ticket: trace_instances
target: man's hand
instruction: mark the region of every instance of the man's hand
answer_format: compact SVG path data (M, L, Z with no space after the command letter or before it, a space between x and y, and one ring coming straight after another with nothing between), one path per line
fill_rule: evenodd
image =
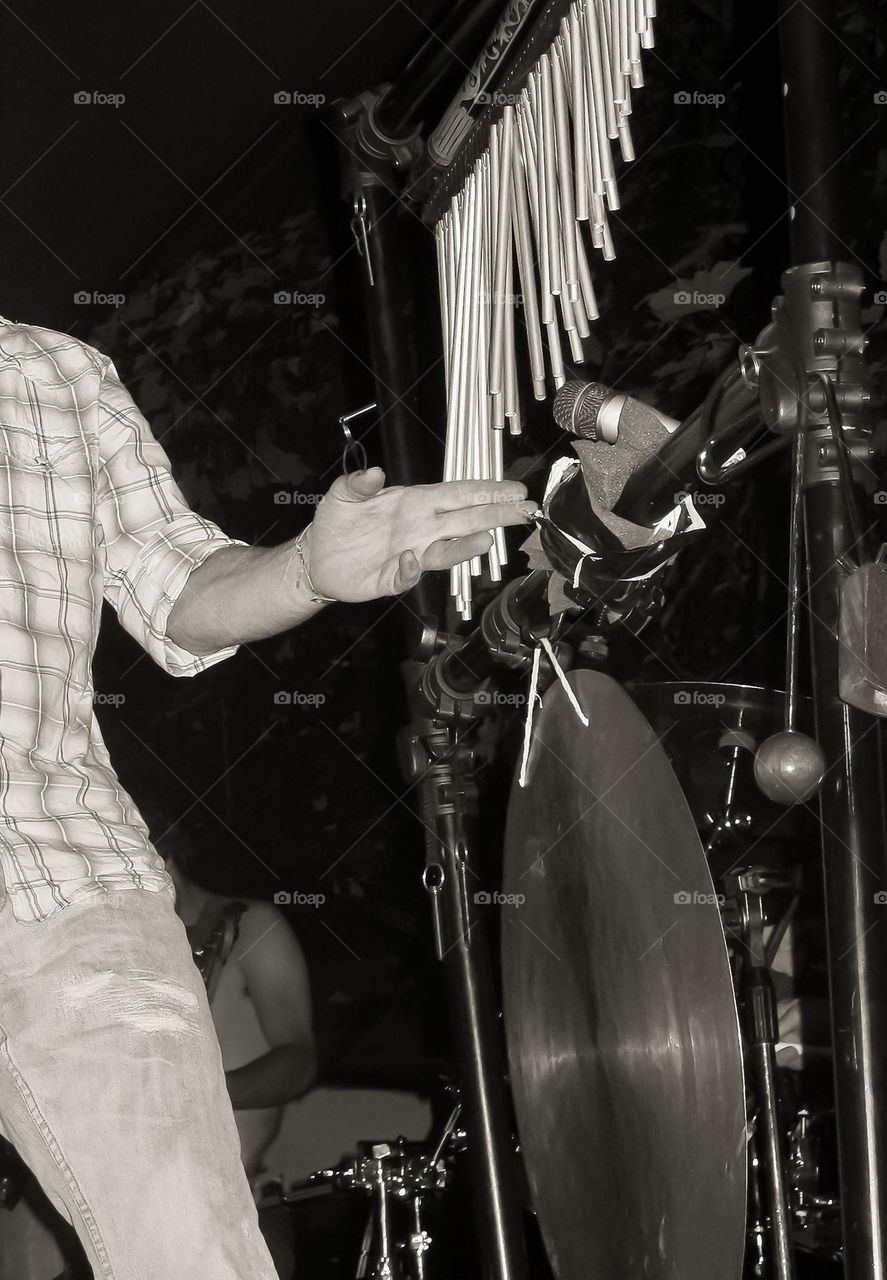
M356 602L404 592L416 584L424 571L446 569L488 551L493 541L489 532L494 527L526 523L537 507L527 499L525 486L515 481L459 481L419 486L384 488L385 475L379 467L337 479L319 505L315 518L302 543L306 562L316 592L340 601Z
M193 570L168 617L167 636L192 655L212 655L225 647L268 637L304 621L321 607L312 596L311 587L321 596L351 603L404 592L417 583L423 571L445 569L486 552L491 547L491 528L526 523L537 508L518 482L462 481L421 486L384 488L384 472L375 468L334 481L301 541L309 585L293 539L273 547L224 546Z

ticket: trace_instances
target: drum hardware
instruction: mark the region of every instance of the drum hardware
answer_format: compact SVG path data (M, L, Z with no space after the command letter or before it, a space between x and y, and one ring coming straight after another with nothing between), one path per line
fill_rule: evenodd
M744 1020L745 1044L750 1079L756 1103L757 1131L762 1139L757 1166L766 1188L770 1243L769 1255L776 1280L791 1280L795 1273L792 1251L790 1210L785 1177L786 1154L783 1148L783 1130L776 1080L776 1045L779 1039L777 1003L764 936L765 920L763 895L771 889L789 887L793 879L759 868L750 868L724 878L738 924L732 932L740 946L738 992Z
M758 1152L758 1134L754 1119L750 1117L748 1140L748 1209L747 1218L745 1267L747 1274L757 1280L763 1280L767 1277L768 1255L767 1241L768 1233L768 1223L761 1196L762 1179L760 1158Z
M839 1213L839 1200L835 1197L822 1195L818 1190L821 1171L819 1146L814 1127L818 1118L825 1114L833 1118L833 1110L812 1117L808 1109L802 1107L798 1112L795 1126L791 1132L788 1161L792 1199L793 1215L800 1225L805 1225L812 1210L832 1210Z
M806 414L801 413L794 431L792 447L789 544L789 604L787 629L785 723L783 731L773 735L760 744L755 755L755 778L763 793L776 802L789 805L810 799L818 789L826 768L824 752L815 740L797 729L798 668L802 580L804 561L801 543L803 514L802 499L802 484L805 472Z
M794 1238L798 1248L805 1252L836 1261L842 1261L840 1197L822 1193L824 1137L820 1131L827 1125L831 1127L830 1144L834 1146L834 1108L825 1108L813 1113L803 1106L798 1112L795 1124L789 1135L787 1177L789 1186Z
M362 1239L355 1280L426 1280L425 1256L434 1242L423 1224L423 1204L429 1195L443 1191L450 1181L449 1159L466 1148L466 1135L458 1125L462 1107L457 1101L434 1148L429 1152L402 1138L390 1143L361 1143L359 1155L344 1159L337 1167L316 1172L308 1180L308 1187L327 1186L346 1191L361 1191L371 1197L373 1201ZM407 1226L397 1238L395 1208L399 1203L408 1207Z
M740 762L744 755L755 751L755 742L751 735L740 729L728 729L722 734L718 744L719 750L727 755L729 762L723 807L715 814L706 813L705 818L710 830L704 848L707 859L717 849L734 844L736 840L748 835L752 829L753 817L750 812L736 809L737 784Z
M767 840L782 846L795 837L811 815L802 805L790 809L769 800L759 788L753 774L756 746L777 731L784 718L785 694L779 690L740 684L692 681L671 681L656 683L631 683L625 687L658 734L690 804L714 879L748 860L744 852L750 840ZM797 716L800 729L812 728L813 712L811 698L797 697Z

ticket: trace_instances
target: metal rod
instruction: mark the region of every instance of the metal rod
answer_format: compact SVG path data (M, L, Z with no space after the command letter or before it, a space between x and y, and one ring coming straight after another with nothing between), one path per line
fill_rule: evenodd
M885 1280L887 1263L887 929L876 896L887 880L883 815L884 774L880 725L872 718L840 702L838 695L839 559L851 549L854 540L841 488L822 466L809 477L803 498L810 585L811 644L817 737L828 764L820 794L845 1274L846 1280ZM784 123L787 179L795 201L790 230L794 272L809 291L803 264L826 263L841 255L842 226L839 217L839 131L836 11L834 0L781 0L779 21L784 91ZM808 452L831 443L826 423L809 435ZM809 323L799 286L796 323ZM847 326L862 328L858 305Z
M754 1075L761 1097L759 1113L763 1117L768 1179L768 1195L774 1266L773 1270L776 1280L791 1280L794 1274L789 1214L787 1207L781 1132L778 1126L779 1111L775 1073L775 1047L771 1044L752 1046L752 1055Z
M412 257L428 251L418 237L416 219L402 207L393 188L391 174L384 164L354 152L360 108L346 103L337 119L337 133L341 141L339 159L350 204L359 196L364 205L374 271L374 283L370 285L365 271L359 272L366 315L370 365L375 373L374 398L379 406L379 426L386 477L389 484L424 484L439 478L443 458L430 447L420 389L424 364L420 361L412 315L410 274ZM443 608L442 592L433 575L425 575L407 597L412 612L436 617Z
M517 1186L506 1093L504 1056L496 1013L488 942L482 925L475 920L473 894L468 892L470 856L458 794L461 769L446 741L452 741L446 731L431 730L431 736L442 740L451 757L432 766L424 777L445 867L441 904L444 949L443 963L446 974L467 1130L473 1135L468 1157L473 1165L472 1187L477 1218L482 1273L486 1280L529 1280L521 1220L521 1201Z
M792 444L788 579L789 591L789 607L787 623L786 689L785 706L785 730L790 732L796 729L798 667L800 644L800 617L801 587L803 567L802 546L802 489L806 419L801 413Z
M839 487L823 483L805 489L804 501L810 583L809 595L817 739L825 754L827 768L820 794L841 1197L846 1280L883 1280L887 1273L887 1005L885 994L887 954L884 908L875 901L887 882L882 806L885 767L881 749L881 726L871 717L842 703L838 697L838 662L839 558L852 547L853 539Z
M779 26L783 85L783 115L786 143L786 170L793 206L790 228L793 264L841 258L845 252L839 238L839 190L835 165L840 156L837 59L840 39L836 21L835 0L806 0L799 6L792 0L780 0Z
M757 1115L763 1134L761 1155L766 1182L774 1280L793 1280L794 1273L789 1208L786 1191L784 1137L776 1079L775 1047L779 1036L777 1004L772 976L767 964L764 937L765 914L761 895L740 888L737 897L742 922L742 976L740 987L749 1057L750 1077L756 1095Z

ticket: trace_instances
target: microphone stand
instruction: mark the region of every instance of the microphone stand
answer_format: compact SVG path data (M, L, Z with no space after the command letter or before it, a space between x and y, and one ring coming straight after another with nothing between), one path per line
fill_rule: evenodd
M775 412L785 406L785 375L809 404L803 499L809 581L813 683L818 740L826 755L826 771L820 790L820 807L846 1280L883 1280L887 1274L887 923L878 896L885 887L884 782L880 729L876 719L841 702L838 696L838 616L843 557L864 558L867 549L855 544L853 511L872 451L865 415L869 399L860 308L863 280L858 266L840 260L843 252L836 166L842 152L839 136L836 15L834 0L781 0L780 29L785 96L784 109L788 187L798 195L791 223L792 266L782 278L784 297L775 314L776 353L763 359L772 376L767 391ZM840 444L831 437L826 396L811 389L811 376L823 372L834 384L843 427ZM849 462L853 489L842 483L841 462Z
M483 613L479 624L465 641L427 631L423 644L428 659L412 688L412 725L403 743L402 763L408 779L421 781L422 816L426 831L426 863L422 881L430 899L436 954L444 967L468 1139L468 1155L483 1280L529 1280L511 1107L497 997L488 940L477 906L484 901L474 848L473 823L477 813L477 792L471 777L475 758L466 731L494 704L489 690L496 667L527 668L537 639L555 634L559 620L551 618L547 603L548 571L538 570L507 585Z

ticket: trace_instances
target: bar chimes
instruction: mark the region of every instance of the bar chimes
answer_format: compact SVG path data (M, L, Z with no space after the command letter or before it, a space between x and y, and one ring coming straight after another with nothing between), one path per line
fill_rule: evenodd
M607 213L620 208L611 143L618 142L623 161L634 158L629 124L632 90L642 87L641 49L652 47L655 0L574 0L561 20L552 41L516 87L505 81L493 104L502 109L470 164L463 187L453 196L435 227L448 406L444 480L503 478L503 432L521 433L515 326L515 304L522 302L530 374L535 398L544 401L550 382L556 389L565 382L562 334L574 363L583 360L582 341L598 314L588 244L609 259L615 257ZM479 558L451 570L451 589L463 618L471 617L472 577L481 574ZM502 529L496 529L488 560L492 580L499 581L506 551Z

